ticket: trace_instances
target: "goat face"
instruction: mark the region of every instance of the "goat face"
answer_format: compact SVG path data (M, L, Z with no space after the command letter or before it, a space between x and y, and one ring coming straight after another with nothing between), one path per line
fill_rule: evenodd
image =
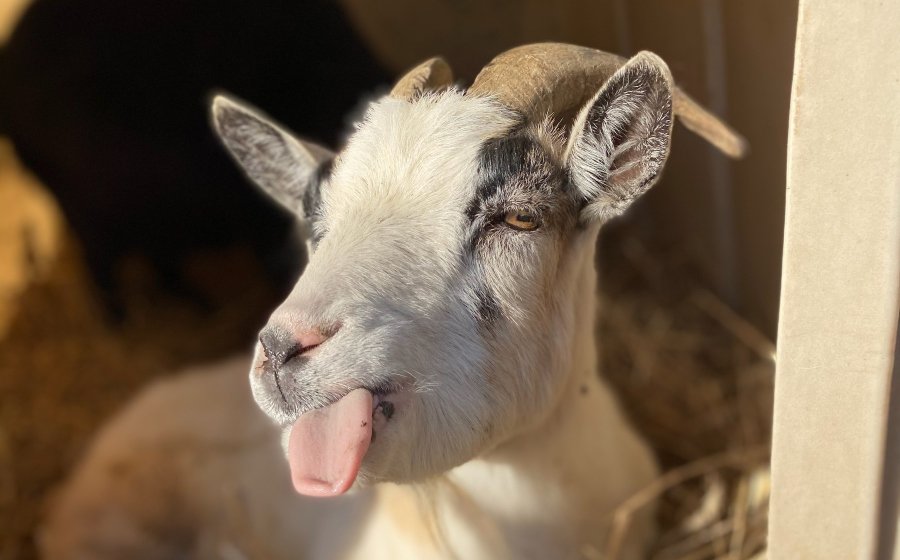
M667 156L672 123L671 79L663 62L653 55L641 54L619 69L581 110L570 131L557 131L549 121L533 122L488 96L468 96L456 90L421 94L410 100L387 97L373 103L340 156L298 139L253 109L219 96L213 103L213 122L223 142L251 179L296 214L309 233L310 262L289 297L273 314L261 334L250 379L256 402L284 430L286 450L297 490L320 496L343 493L356 481L411 481L434 475L461 464L540 422L550 411L565 386L571 366L575 308L594 303L576 300L575 292L599 223L619 212L656 181Z

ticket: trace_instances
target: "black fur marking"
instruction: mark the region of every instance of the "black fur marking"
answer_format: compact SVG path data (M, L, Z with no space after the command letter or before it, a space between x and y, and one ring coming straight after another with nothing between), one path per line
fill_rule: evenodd
M481 270L479 252L489 250L487 240L507 229L510 235L531 235L530 231L515 231L504 227L503 218L509 210L524 209L536 215L544 227L552 227L559 221L555 216L563 207L572 206L563 171L552 159L538 140L531 132L519 126L508 135L486 141L479 152L478 179L474 195L464 211L469 220L466 242L466 270L475 291L476 305L474 312L479 326L487 330L503 318L503 310L487 283Z
M380 408L382 413L387 420L391 419L394 413L395 408L392 402L386 401L381 401L376 408Z
M502 311L497 300L489 288L482 283L479 287L477 292L478 304L477 312L478 314L477 318L480 325L488 326L502 318Z
M515 133L515 135L492 139L485 142L479 153L479 171L480 183L476 188L475 196L468 206L466 212L471 221L475 220L484 202L495 196L501 187L513 181L524 174L530 163L530 157L539 147L534 139L522 133Z
M468 277L466 281L474 289L475 307L473 311L480 328L488 330L504 317L503 309L486 281L482 267L482 253L507 250L515 245L511 236L527 236L564 235L577 221L578 209L575 198L575 189L571 187L563 169L532 130L519 126L508 135L486 141L481 147L478 164L478 177L473 198L466 206L465 213L469 221L465 244L464 269ZM517 231L504 224L504 216L511 211L525 211L536 216L539 224L535 230Z
M330 158L319 165L303 193L302 201L304 217L312 223L316 220L321 201L321 185L330 177L335 159Z
M474 196L467 206L465 211L470 223L467 238L469 250L474 252L478 244L492 231L503 225L503 218L508 211L522 209L536 215L541 225L537 228L559 227L577 213L574 197L574 189L570 186L563 168L554 159L529 129L517 129L511 135L485 141L479 155L479 177Z
M472 313L480 329L488 329L503 317L502 309L492 290L488 285L480 263L477 259L476 252L466 252L463 268L467 284L473 288L474 299Z
M312 244L313 248L317 247L320 242L324 236L324 233L316 229L313 229L312 238Z

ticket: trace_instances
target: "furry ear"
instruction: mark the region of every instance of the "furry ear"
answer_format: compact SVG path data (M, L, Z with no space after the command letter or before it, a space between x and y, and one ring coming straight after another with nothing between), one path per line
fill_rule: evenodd
M653 53L643 51L632 58L610 78L580 112L573 126L570 136L566 159L572 181L586 203L580 217L583 222L599 220L604 221L620 214L638 197L651 187L659 178L669 152L672 129L672 78L666 63Z
M302 218L310 219L318 206L319 186L323 173L328 169L333 158L333 153L327 149L312 143L300 140L257 110L237 100L221 95L215 95L211 105L212 123L217 134L232 156L251 180L276 201Z

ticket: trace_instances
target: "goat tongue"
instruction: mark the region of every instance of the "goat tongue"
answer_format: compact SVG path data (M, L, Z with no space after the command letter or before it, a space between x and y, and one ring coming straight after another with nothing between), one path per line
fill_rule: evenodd
M373 394L364 389L356 389L329 406L302 414L291 428L288 446L288 460L295 489L301 494L313 496L335 496L345 493L352 485L356 478L363 458L371 441L372 427Z

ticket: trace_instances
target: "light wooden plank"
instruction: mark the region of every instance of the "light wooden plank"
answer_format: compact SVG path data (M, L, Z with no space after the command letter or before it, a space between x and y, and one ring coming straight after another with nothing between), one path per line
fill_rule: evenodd
M775 402L772 502L770 520L770 550L772 559L872 559L877 549L889 390L893 366L900 272L900 49L895 48L900 34L900 3L874 0L801 0L789 133L786 221Z

